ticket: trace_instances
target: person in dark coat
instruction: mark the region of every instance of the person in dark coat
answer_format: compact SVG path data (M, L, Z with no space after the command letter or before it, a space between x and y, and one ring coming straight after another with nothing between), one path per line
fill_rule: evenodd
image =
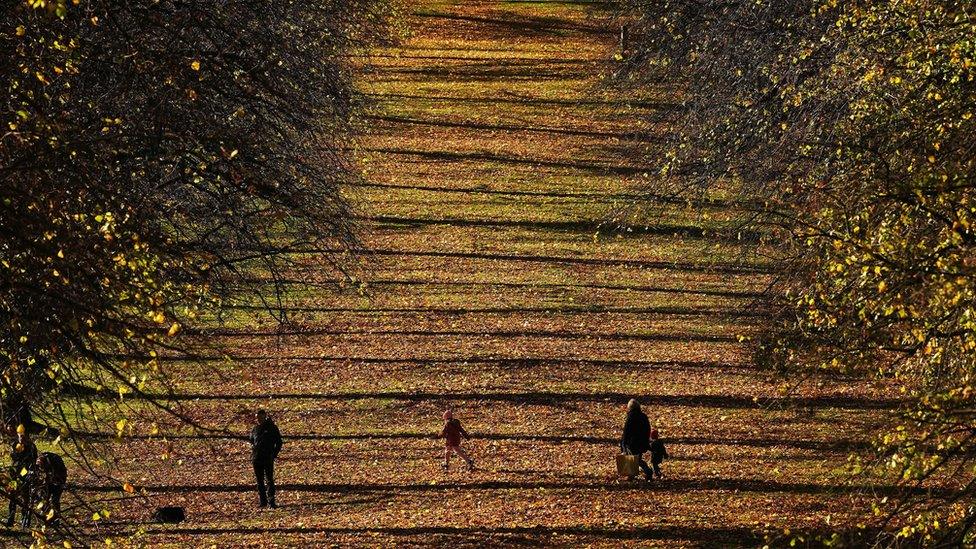
M49 512L53 512L50 522L55 523L61 518L61 499L67 480L67 468L61 456L52 452L41 452L37 458L35 467L36 479L41 489L41 500L44 504L43 512L46 517Z
M252 453L252 462L257 484L260 501L260 507L267 507L276 508L274 474L274 462L282 447L283 441L278 428L265 410L258 410L255 415L256 423L250 432L250 441Z
M657 429L652 429L650 433L650 445L651 463L655 478L662 478L662 474L660 468L660 464L668 457L669 457L663 442L660 438Z
M21 506L22 517L21 524L24 528L29 528L31 520L31 484L32 474L38 454L37 449L22 423L17 428L17 438L13 443L11 449L11 459L10 472L11 478L15 479L15 488L9 495L10 499L6 524L9 529L13 526L18 505Z
M637 456L639 466L648 481L653 479L653 474L651 469L643 458L643 454L650 449L650 424L647 415L643 413L637 399L631 399L628 404L628 410L621 441L621 448L624 453Z

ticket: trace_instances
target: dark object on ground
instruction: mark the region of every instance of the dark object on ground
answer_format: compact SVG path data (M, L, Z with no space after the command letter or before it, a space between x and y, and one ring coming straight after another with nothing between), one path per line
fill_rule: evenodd
M186 519L184 508L176 506L166 506L157 509L153 516L153 521L161 523L168 523L173 524L182 522Z

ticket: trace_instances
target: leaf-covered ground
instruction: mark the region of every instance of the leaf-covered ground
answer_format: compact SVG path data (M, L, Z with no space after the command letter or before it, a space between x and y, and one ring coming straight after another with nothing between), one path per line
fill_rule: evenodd
M763 529L823 527L858 507L857 499L841 489L847 455L870 438L875 411L887 402L883 388L851 383L804 387L792 400L784 398L779 383L751 364L739 337L756 329L748 305L766 279L768 265L739 260L727 234L704 231L737 214L735 204L721 201L702 210L662 202L660 218L638 221L620 233L599 226L644 178L644 168L625 158L640 136L668 131L651 123L673 91L649 89L644 97L623 96L601 87L601 77L612 69L616 38L592 4L570 2L418 1L405 8L412 35L401 46L376 52L376 69L360 74L360 86L371 102L359 153L370 184L347 189L358 205L371 255L364 259L367 292L296 283L286 296L294 314L285 329L250 316L249 303L205 335L234 357L193 365L172 364L185 411L202 422L244 435L255 406L271 409L287 440L278 465L281 510L258 510L245 443L225 435L196 435L164 428L165 437L128 438L117 461L141 494L113 512L111 522L124 531L144 530L144 542L177 546L229 546L566 544L680 546L761 544ZM628 398L639 397L671 450L664 480L650 485L616 480L613 457ZM432 440L449 405L475 438L466 445L479 464L476 472L440 471L441 442ZM186 506L188 521L170 528L147 523L149 508L168 503Z

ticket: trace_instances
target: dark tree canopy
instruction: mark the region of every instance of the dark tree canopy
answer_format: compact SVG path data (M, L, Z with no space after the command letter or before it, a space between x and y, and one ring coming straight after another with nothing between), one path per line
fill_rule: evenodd
M668 114L672 138L645 151L661 170L653 193L731 195L753 205L740 221L766 233L757 249L773 255L783 268L769 299L777 312L756 357L795 375L811 366L822 371L862 372L892 380L912 401L891 418L891 432L879 439L880 468L907 486L946 487L952 495L938 501L925 493L880 505L881 543L972 543L976 515L973 467L976 358L976 203L976 15L970 2L949 1L813 2L807 1L711 2L668 0L628 3L624 14L636 39L624 74L639 85L678 83L682 104Z
M349 55L380 28L379 3L338 0L319 2L234 0L222 1L45 1L4 0L0 5L0 77L7 96L0 109L0 213L0 400L7 429L31 421L70 433L87 414L71 413L87 390L135 393L160 374L156 354L182 348L176 337L184 324L203 312L218 310L223 299L247 289L269 296L268 307L275 307L274 294L254 280L277 280L299 249L336 250L332 256L320 255L321 267L343 276L344 254L356 246L349 207L338 186L357 177L346 155L346 130L354 102L347 71Z

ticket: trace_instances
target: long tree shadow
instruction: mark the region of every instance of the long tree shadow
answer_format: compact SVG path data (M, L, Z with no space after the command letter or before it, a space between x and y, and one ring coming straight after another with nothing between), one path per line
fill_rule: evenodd
M428 82L432 79L466 83L484 81L488 82L528 80L532 82L570 80L582 80L591 76L591 72L568 66L562 65L543 67L497 65L491 66L480 66L474 65L460 66L456 64L434 68L373 67L367 72L381 77L387 75L394 77L385 79L401 82L405 80Z
M556 231L578 233L588 235L610 235L623 237L660 236L702 239L726 242L757 242L762 234L754 230L732 227L707 227L685 224L664 224L612 225L600 221L584 220L557 221L503 220L446 218L418 218L383 215L375 215L366 217L358 217L359 220L410 227L446 225L464 227L516 228L544 231Z
M772 438L728 437L720 438L692 437L668 437L668 446L716 446L754 448L776 448L838 454L867 450L874 447L870 441L841 439L815 440ZM472 431L471 435L478 439L503 442L561 444L579 443L616 448L620 445L620 438L582 435L531 435L519 433L484 433ZM377 440L432 440L431 433L288 433L287 440L312 441ZM193 434L171 433L151 435L135 433L124 438L135 440L158 440L161 436L173 440L204 440L215 441L248 440L247 436L232 434L200 433ZM116 433L77 433L81 438L102 439L118 438ZM687 462L690 457L678 455L674 459Z
M431 120L389 115L372 115L365 117L370 120L401 124L434 127L456 128L491 131L508 131L522 133L537 133L591 137L598 137L622 139L647 139L652 137L645 132L615 132L556 127L544 127L524 125L514 125L498 123L455 122L443 120Z
M395 55L388 53L372 52L369 59L389 59L397 62L405 60L419 60L441 62L450 62L454 61L461 62L468 66L480 64L487 66L503 63L513 66L538 66L555 64L560 65L571 65L590 64L594 63L594 59L585 57L570 57L539 59L515 56L501 57L491 57L487 58L469 55L434 55L402 53ZM400 50L404 52L414 50L408 45L401 45ZM349 55L345 57L355 59L362 59L357 55ZM371 67L366 67L363 69L368 71Z
M407 307L389 308L379 307L361 308L318 306L310 306L291 304L287 307L290 312L317 313L377 314L384 313L402 314L407 313L415 313L447 315L492 314L516 314L539 313L567 315L608 314L644 315L659 315L706 318L765 318L768 314L760 309L743 310L731 308L687 307L660 306L656 307L613 307L580 305L572 307L541 306L537 307L494 307L476 308L454 307ZM225 310L266 311L268 306L259 304L227 304Z
M678 333L596 333L590 332L586 333L552 330L528 330L506 331L473 330L338 330L322 327L300 327L296 329L262 330L223 329L218 328L208 329L187 330L187 334L226 338L253 337L324 336L398 336L421 337L488 337L502 339L525 338L561 339L568 340L650 341L695 342L739 342L736 336L720 334Z
M161 394L145 393L144 397L180 400L217 400L224 401L272 399L343 401L381 399L415 402L448 402L471 401L507 402L532 405L554 405L570 403L625 403L634 397L633 393L609 392L493 392L489 391L436 393L432 392L379 391L351 392L328 392L264 393L257 395L247 395L236 393L185 393ZM767 409L797 407L805 409L832 409L855 410L891 409L906 401L898 399L888 399L850 396L846 395L807 397L767 397L761 399L744 395L642 395L642 402L647 406L688 407L727 409Z
M566 490L571 491L684 493L696 491L713 491L770 494L794 494L813 495L869 493L882 497L892 497L913 494L929 494L935 497L944 497L954 492L948 489L923 489L881 484L841 485L794 482L781 482L772 480L716 478L702 479L682 479L668 478L651 485L641 482L619 482L601 479L569 481L552 480L532 481L487 481L389 484L341 483L277 483L278 490L299 493L326 493L343 495L419 493L474 492L501 490ZM252 493L255 489L252 484L207 484L157 485L147 484L136 487L151 494L174 493ZM114 485L80 486L79 489L94 492L116 492L120 489Z
M874 447L870 441L837 439L825 441L800 439L733 437L714 438L710 437L679 436L666 439L669 446L711 446L765 448L777 448L839 454L867 450ZM471 432L476 439L503 442L561 444L579 443L617 448L620 442L619 437L575 435L540 435L493 433ZM432 440L431 433L357 433L331 434L307 433L289 433L286 439L298 441L356 441L367 440L386 441L409 440ZM206 433L187 434L177 433L166 433L155 435L140 434L136 433L125 437L134 440L157 440L161 437L174 440L207 440L211 441L248 440L245 435ZM100 439L117 439L116 433L101 433L75 433L83 438ZM686 456L676 456L676 459L687 460Z
M547 98L524 96L506 92L510 97L473 97L434 95L420 95L397 93L364 93L363 96L378 101L420 100L436 102L449 102L491 105L499 104L537 107L550 106L605 106L637 108L652 110L671 110L679 108L681 104L659 100L649 100L589 99L585 98L577 99L569 99Z
M573 23L563 18L523 15L516 17L484 17L422 11L414 11L411 16L421 18L440 19L473 23L485 26L490 26L499 28L505 32L505 36L513 39L520 35L544 34L559 35L571 32L593 35L609 35L615 32L605 27L590 26Z
M361 150L366 153L411 156L437 161L458 162L467 162L471 161L530 166L534 167L563 168L589 173L593 173L605 175L636 175L653 172L652 168L640 166L624 166L618 165L563 161L535 158L526 158L483 152L432 151L416 149L401 149L378 147Z
M706 273L732 275L771 274L775 272L772 266L749 264L741 262L725 262L713 261L696 263L684 261L664 261L558 256L551 256L536 254L513 254L482 252L459 252L404 250L374 248L363 251L364 255L379 257L405 257L455 259L466 259L495 261L618 267L630 267L639 269ZM302 255L335 254L341 251L331 248L309 248L292 251L293 255Z
M646 540L669 541L693 541L701 547L755 546L763 541L763 535L748 527L705 527L670 525L650 527L612 528L582 525L580 526L476 527L433 526L350 528L340 527L256 527L196 528L147 528L146 533L153 534L195 535L261 535L312 534L345 536L382 535L401 537L424 536L428 543L432 541L438 544L470 543L474 546L496 543L506 546L549 546L553 537L578 537L590 540L637 541Z
M567 198L612 204L625 200L643 204L691 206L698 209L707 208L722 210L755 210L763 208L762 204L741 200L728 200L713 198L687 198L675 195L657 195L653 194L641 195L629 193L612 193L564 191L533 191L492 189L484 186L472 187L444 187L414 184L364 182L344 183L348 187L375 188L418 191L438 193L477 194L520 197L527 196L545 198Z
M593 368L618 368L623 367L681 369L729 369L739 371L755 371L756 366L746 363L733 364L713 361L650 360L629 359L625 360L582 358L534 358L530 357L504 358L489 356L471 355L448 358L382 358L341 355L314 355L282 356L268 354L266 355L233 355L233 361L240 362L275 361L336 362L344 364L359 363L366 365L416 365L421 366L444 365L492 366L506 368L533 368L551 366L585 366ZM197 356L193 360L197 362L226 362L229 356L221 354ZM186 362L186 357L178 356L163 356L156 359L166 362ZM144 357L119 356L120 359Z
M575 283L519 282L463 280L434 280L418 278L405 278L401 279L371 279L368 285L372 287L415 286L438 287L485 288L548 289L579 289L670 294L754 299L764 296L765 292L744 290L695 288L683 288L635 284ZM255 277L248 280L249 283L262 284L274 283L283 286L292 286L307 287L311 285L338 290L342 289L341 283L333 281L313 282L306 279L281 277L277 279Z
M478 259L498 261L613 266L672 271L699 272L723 274L769 274L774 272L773 268L768 266L744 264L739 262L707 262L695 263L683 261L664 261L552 256L533 254L515 254L472 252L450 252L382 249L374 248L367 251L368 255L383 257L412 257L464 259ZM309 249L296 253L334 253L332 249Z

